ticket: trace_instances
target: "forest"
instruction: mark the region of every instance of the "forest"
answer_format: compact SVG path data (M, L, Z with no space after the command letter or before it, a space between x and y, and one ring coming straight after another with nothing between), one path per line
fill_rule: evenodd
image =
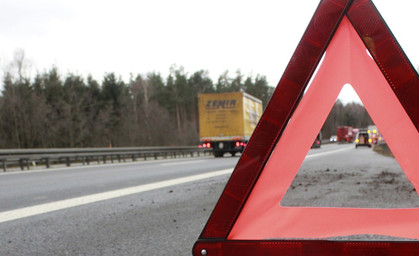
M205 69L189 74L181 67L172 66L169 74L166 78L155 72L133 75L127 83L114 73L105 74L102 81L98 82L90 76L84 77L70 73L63 75L54 67L47 71L38 73L32 78L25 75L23 62L14 60L13 68L4 73L0 98L0 148L59 148L106 147L199 145L198 93L244 91L262 100L265 108L275 88L268 83L264 75L246 76L237 71L231 76L227 70L213 82ZM343 104L338 100L334 106L322 129L323 138L328 138L335 133L337 125L350 125L356 127L365 127L372 123L363 106L356 103Z

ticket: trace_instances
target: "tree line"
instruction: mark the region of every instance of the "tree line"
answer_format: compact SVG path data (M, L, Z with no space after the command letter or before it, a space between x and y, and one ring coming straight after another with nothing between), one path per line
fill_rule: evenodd
M206 71L201 70L189 75L181 68L172 67L169 76L164 78L158 73L150 73L133 77L126 83L114 73L106 73L101 84L89 75L86 79L79 75L69 74L62 78L56 68L36 75L32 80L17 72L6 72L3 81L3 89L0 98L0 148L50 148L73 147L142 146L195 145L199 143L198 120L198 93L245 91L260 99L266 104L273 90L268 84L265 76L246 77L238 71L232 78L226 70L214 84Z
M105 74L101 84L90 76L84 77L69 73L62 77L56 67L37 75L32 79L25 75L22 62L16 62L15 72L6 72L3 79L3 89L0 98L0 148L48 148L145 146L197 145L199 141L198 93L244 91L262 100L265 108L275 87L269 86L265 76L245 76L238 70L232 77L227 70L215 82L210 78L207 71L201 70L188 75L182 67L171 67L169 76L165 78L156 72L133 76L126 83L114 73ZM334 134L338 125L350 125L356 127L364 127L372 123L362 105L354 103L344 105L337 101L322 130L325 139Z

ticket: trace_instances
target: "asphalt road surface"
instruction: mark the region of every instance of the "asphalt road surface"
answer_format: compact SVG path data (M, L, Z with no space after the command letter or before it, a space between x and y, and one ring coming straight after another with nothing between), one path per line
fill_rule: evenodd
M210 158L212 157L182 159L103 165L75 168L68 168L0 174L0 255L191 255L191 248L198 237L223 189L231 171L239 157ZM282 203L286 205L349 206L358 204L362 207L419 207L419 202L416 193L393 158L382 156L367 148L355 149L353 145L325 145L318 149L311 149L299 172ZM398 193L387 192L392 189L397 189Z

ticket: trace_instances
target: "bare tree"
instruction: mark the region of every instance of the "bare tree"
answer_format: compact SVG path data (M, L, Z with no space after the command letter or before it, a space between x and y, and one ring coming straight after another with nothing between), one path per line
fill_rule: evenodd
M11 75L14 79L15 80L19 82L23 82L24 79L30 79L30 69L32 65L30 61L26 59L25 52L23 49L16 49L14 52L13 56L13 60L8 64L7 65L5 69L5 73L7 73Z

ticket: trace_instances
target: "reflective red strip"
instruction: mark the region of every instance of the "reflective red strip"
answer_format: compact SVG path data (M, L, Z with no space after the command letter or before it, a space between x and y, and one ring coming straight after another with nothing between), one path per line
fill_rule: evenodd
M270 256L278 255L283 256L351 256L408 256L417 255L419 251L419 243L410 241L409 242L393 241L310 241L266 240L260 241L238 240L229 240L225 241L198 241L193 248L193 256L238 256L253 256L257 255Z
M371 1L365 0L356 0L348 11L347 15L353 25L362 39L397 96L419 132L419 79L418 74L403 51L388 27Z
M227 237L247 198L275 144L286 125L313 73L344 14L352 1L348 0L322 0L319 5L295 52L274 92L272 97L253 134L230 179L207 223L200 238L227 238Z

